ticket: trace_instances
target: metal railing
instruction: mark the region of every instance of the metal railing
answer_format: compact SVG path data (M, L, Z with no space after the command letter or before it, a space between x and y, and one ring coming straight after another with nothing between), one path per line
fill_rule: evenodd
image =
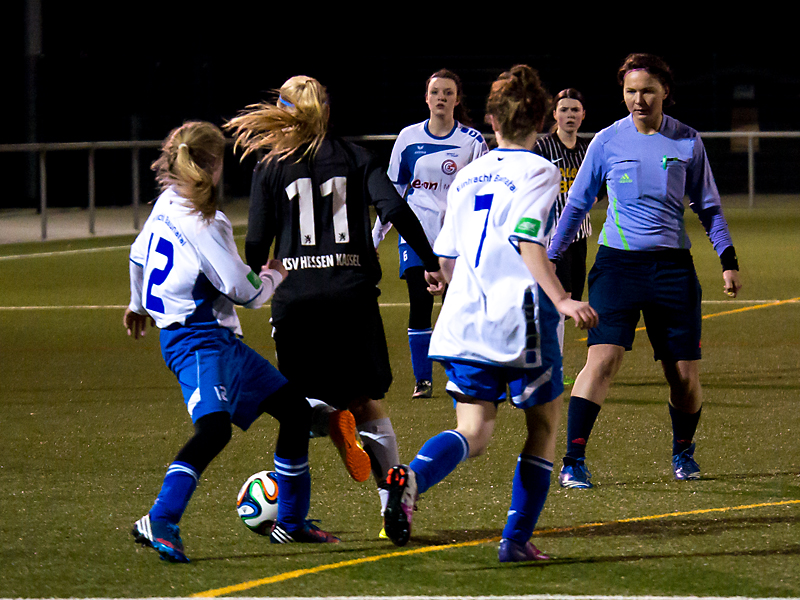
M46 241L48 220L46 156L48 152L63 151L88 151L88 232L94 235L96 218L96 182L95 153L100 150L122 150L129 149L131 153L131 199L133 211L133 229L139 231L141 223L139 212L141 201L140 160L140 149L160 148L162 141L115 141L111 142L47 143L10 144L0 145L0 152L34 153L38 154L39 184L39 208L41 216L41 239ZM756 140L770 138L800 138L800 132L773 132L745 131L743 132L711 132L701 133L701 137L705 139L723 138L734 139L745 139L747 143L747 161L749 206L753 208L755 195L755 164ZM397 135L369 135L347 138L355 142L393 142ZM590 138L593 134L579 134Z

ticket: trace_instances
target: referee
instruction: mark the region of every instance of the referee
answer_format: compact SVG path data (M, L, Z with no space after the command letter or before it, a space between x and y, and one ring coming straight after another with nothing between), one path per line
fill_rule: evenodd
M561 175L560 190L555 202L557 224L566 204L569 190L584 159L589 142L584 138L578 137L577 133L585 117L584 98L577 89L567 88L558 93L554 100L553 115L555 123L551 132L538 139L533 150L537 154L547 159L559 169ZM572 299L580 302L585 286L586 274L587 240L592 233L590 219L587 213L574 239L557 263L556 273L564 289L571 294Z

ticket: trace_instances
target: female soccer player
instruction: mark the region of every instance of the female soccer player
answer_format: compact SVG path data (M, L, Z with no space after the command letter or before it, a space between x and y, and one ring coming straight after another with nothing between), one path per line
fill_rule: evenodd
M274 241L274 256L282 261L289 273L272 300L272 323L280 371L306 396L340 409L333 418L351 411L365 450L354 444L341 445L340 422L331 421L331 437L340 450L352 476L360 482L368 478L371 470L380 488L390 467L398 461L396 437L382 402L392 380L387 345L377 299L381 268L372 242L369 207L373 204L383 222L393 223L429 270L439 271L439 264L414 213L398 194L372 153L328 133L329 107L326 89L314 78L299 75L286 81L278 92L277 102L253 105L227 123L244 155L264 150L252 180L248 228L245 249L249 265L266 263ZM387 495L383 490L381 502L384 506Z
M560 178L558 168L531 152L549 102L536 71L522 64L501 75L493 84L486 107L499 147L461 170L450 188L444 226L434 246L449 282L448 296L433 332L430 352L445 368L449 381L446 388L456 401L457 427L434 436L425 443L409 466L397 465L387 474L390 495L385 515L385 531L396 545L405 545L411 533L411 521L417 497L452 472L461 461L482 454L491 440L499 403L505 400L507 387L513 405L524 410L528 432L514 473L511 506L498 553L501 563L548 558L529 541L548 492L555 453L555 442L563 388L561 355L557 335L560 312L573 318L582 329L595 325L598 316L588 304L573 300L560 284L546 255L545 245L551 233ZM431 291L442 291L432 280Z
M407 127L401 131L393 147L388 174L400 194L406 199L422 225L429 241L433 244L441 229L446 207L447 192L458 170L488 151L487 145L480 133L467 125L467 112L463 102L461 81L455 73L444 69L436 72L427 80L425 99L431 114L427 120ZM412 398L428 398L432 396L432 362L428 356L432 327L433 297L427 290L422 261L404 239L399 237L400 277L406 280L409 298L408 338L413 371L416 382ZM376 248L390 228L379 219L373 229L373 237Z
M721 260L725 293L735 297L741 287L736 256L703 144L697 132L662 112L672 102L673 80L669 66L657 56L632 53L617 72L629 116L598 133L591 142L583 164L570 191L567 204L549 249L550 258L557 261L570 243L603 184L607 185L609 200L607 218L599 238L597 258L589 276L589 299L600 315L600 325L589 333L587 362L576 380L569 403L566 454L559 479L562 487L591 488L591 475L585 465L585 446L613 379L621 365L625 352L631 350L637 324L642 312L655 357L661 364L670 389L669 406L673 432L672 464L675 480L698 479L701 471L694 458L693 438L700 418L702 400L699 371L701 328L701 288L695 272L684 225L684 196L689 195L689 206L697 214Z
M195 432L170 465L160 492L149 513L136 522L132 532L137 542L156 549L164 560L188 563L177 526L205 468L224 449L232 435L232 423L245 431L261 413L267 412L281 423L273 462L280 487L277 522L271 534L271 542L338 542L336 538L306 521L310 496L308 441L311 411L308 403L269 362L239 340L242 332L234 304L256 309L266 302L287 273L279 261L266 261L258 276L238 256L229 220L217 207L216 189L222 170L225 139L219 128L207 122L189 122L171 132L163 145L160 157L153 163L162 192L130 252L131 299L122 323L135 340L145 333L147 321L158 326L163 357L180 382Z
M582 95L577 89L567 88L558 93L553 100L553 116L555 123L551 132L539 138L534 147L533 151L547 159L559 169L561 176L560 190L556 200L556 226L564 209L569 191L585 156L589 141L577 135L585 116L585 103ZM586 273L587 239L592 233L590 220L587 214L574 240L563 254L562 258L557 265L557 275L564 289L570 293L573 299L581 301L585 285Z

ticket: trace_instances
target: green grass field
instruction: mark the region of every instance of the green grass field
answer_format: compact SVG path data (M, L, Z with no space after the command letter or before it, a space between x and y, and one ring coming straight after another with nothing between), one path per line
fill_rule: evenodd
M740 259L744 289L736 302L724 297L719 263L693 215L687 216L704 297L703 380L705 405L697 439L702 481L676 483L671 478L667 390L644 333L639 334L601 413L587 452L597 488L589 491L564 491L554 483L533 542L556 558L544 564L499 565L496 550L510 498L510 479L523 437L522 413L503 405L490 452L464 464L420 500L411 542L401 550L376 538L381 525L375 484L351 481L328 439L311 441L312 516L344 540L339 546L276 546L247 530L236 516L235 501L240 484L253 472L271 467L276 428L266 416L245 434L237 431L225 452L207 469L180 526L191 565L168 564L131 541L131 524L151 507L169 461L192 432L177 383L161 359L156 331L137 343L127 337L121 325L122 308L128 301L127 247L131 238L0 246L0 331L2 366L0 373L0 597L85 597L427 595L453 596L551 594L800 597L800 248L800 201L759 199L751 211L742 200L726 199L726 212ZM396 379L387 400L404 460L410 460L427 437L455 424L452 403L443 392L443 372L437 369L433 400L411 401L412 378L407 348L405 290L396 276L396 254L389 239L380 251L385 267L381 301ZM270 359L273 355L267 309L240 312L247 342ZM567 327L565 373L574 376L582 367L586 352L580 331Z

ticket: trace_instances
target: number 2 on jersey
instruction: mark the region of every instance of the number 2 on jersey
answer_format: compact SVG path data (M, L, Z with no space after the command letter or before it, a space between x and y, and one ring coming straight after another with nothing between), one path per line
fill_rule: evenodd
M493 198L493 194L486 194L484 195L476 195L475 198L474 212L486 210L486 217L475 261L475 269L479 265L483 244L485 240L487 231L490 212Z
M174 265L174 251L172 243L163 238L159 238L154 251L166 258L166 265L161 269L154 268L150 273L148 280L145 301L145 308L161 314L165 313L165 307L162 299L155 295L152 290L153 286L163 284Z

